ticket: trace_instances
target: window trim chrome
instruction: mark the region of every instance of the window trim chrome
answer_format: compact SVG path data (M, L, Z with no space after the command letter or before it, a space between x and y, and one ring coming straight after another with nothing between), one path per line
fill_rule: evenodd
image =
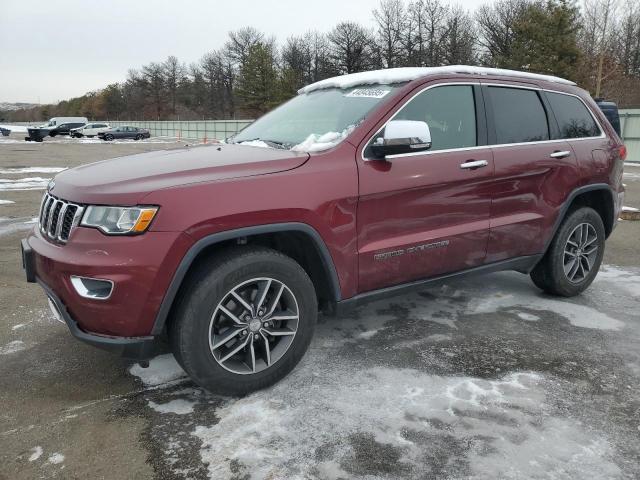
M510 83L496 83L472 80L468 81L437 83L433 85L429 85L421 89L410 97L389 119L367 139L360 151L360 157L364 162L375 161L380 161L380 159L364 157L364 152L366 148L377 134L385 128L387 124L395 118L402 110L407 105L417 96L430 89L442 86L463 86L468 85L493 86L524 89L553 93L576 97L582 102L601 132L599 136L546 140L530 142L523 142L502 144L486 145L429 151L413 152L401 154L389 155L384 158L392 159L456 152L473 151L483 149L499 148L530 145L551 144L572 141L590 140L607 138L605 131L600 123L584 100L576 94L529 85L514 85Z

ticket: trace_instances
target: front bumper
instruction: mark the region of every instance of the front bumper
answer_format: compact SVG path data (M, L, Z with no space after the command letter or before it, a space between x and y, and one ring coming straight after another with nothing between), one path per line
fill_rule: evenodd
M151 355L155 341L152 333L159 308L179 262L192 242L186 234L174 232L148 232L144 235L111 237L105 236L96 229L77 227L72 232L68 242L62 245L48 241L36 227L22 243L22 260L28 282L40 284L75 337L90 344L134 358ZM71 280L75 276L111 281L114 286L108 298L85 298Z
M22 261L28 282L37 283L42 287L50 302L53 312L59 320L66 324L71 334L77 339L98 348L112 352L129 359L144 360L154 357L162 348L162 344L157 337L152 336L130 337L119 337L96 334L87 332L81 329L78 324L71 316L64 303L48 285L37 276L35 269L34 252L25 238L21 241Z

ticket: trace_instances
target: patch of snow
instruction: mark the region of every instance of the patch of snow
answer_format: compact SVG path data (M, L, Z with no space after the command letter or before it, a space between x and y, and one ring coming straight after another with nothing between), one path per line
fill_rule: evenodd
M441 334L434 334L427 337L427 340L438 342L451 340L453 338L449 335Z
M67 169L66 167L41 167L38 166L34 167L12 167L0 169L0 174L8 174L31 173L58 173Z
M254 147L269 148L273 148L273 147L266 143L260 140L250 140L252 141L247 141L239 142L238 145L250 146Z
M543 311L550 311L558 314L565 318L573 325L577 327L605 330L618 330L624 327L624 322L611 317L592 308L567 301L553 299L549 298L517 295L513 293L498 292L489 297L472 301L469 306L468 313L492 313L504 309L508 310L517 307L523 307L530 310Z
M18 231L27 230L31 229L35 223L37 223L38 219L37 217L31 218L14 218L0 217L0 236L13 233Z
M317 152L327 150L336 146L343 140L356 128L353 124L340 132L330 132L323 134L311 134L302 142L296 145L291 148L292 151L309 152Z
M523 312L516 312L517 316L521 319L527 321L539 321L540 317L537 316L529 313Z
M5 205L12 204L16 203L14 201L6 200L4 200L0 199L0 205Z
M51 178L33 177L27 177L29 178L13 179L8 179L0 178L0 191L8 191L31 190L42 190L46 189L47 185Z
M357 337L357 338L368 339L372 338L374 336L378 333L378 329L374 329L374 330L365 331L358 334Z
M148 402L150 407L159 413L164 414L171 413L181 415L192 413L196 402L183 399L175 399L177 400L172 400L166 403L159 404L152 401Z
M48 457L48 462L52 464L59 464L63 462L65 458L64 454L59 453L55 453Z
M514 77L538 79L572 85L576 83L558 77L504 69L458 65L435 67L402 67L355 73L329 78L306 86L298 90L299 95L317 90L329 88L338 88L345 89L360 85L387 84L406 82L431 75L446 74L498 75Z
M635 208L633 207L623 206L622 209L622 211L633 212L639 212L640 210L640 209Z
M39 459L43 453L43 451L42 447L38 446L31 448L32 452L28 459L29 463L35 461Z
M6 355L18 352L24 350L26 347L24 342L19 340L15 340L10 342L4 346L0 348L0 355Z
M129 368L129 373L139 378L145 386L158 386L185 377L185 373L179 365L172 354L165 354L156 357L150 360L148 368L143 368L137 363Z
M640 297L640 275L635 274L626 270L609 265L601 267L601 268L596 278L595 282L608 281L615 281L617 287L625 291L634 296Z
M441 377L414 370L380 368L360 369L356 375L350 366L323 362L318 358L309 358L285 380L270 388L230 402L216 411L217 423L210 426L198 425L193 433L202 443L200 454L211 478L245 477L252 479L318 478L350 478L349 465L359 461L357 450L363 438L399 455L394 470L429 471L432 459L425 451L432 451L434 439L441 448L465 448L470 478L501 478L506 471L514 478L533 478L541 472L558 479L568 471L576 474L576 478L599 478L620 473L610 459L612 449L606 439L591 431L585 430L573 420L548 415L545 403L547 390L555 385L538 374L530 372L513 373L495 380L466 377Z
M24 324L18 324L11 327L12 331L14 331L23 328L28 324L26 323L22 323Z

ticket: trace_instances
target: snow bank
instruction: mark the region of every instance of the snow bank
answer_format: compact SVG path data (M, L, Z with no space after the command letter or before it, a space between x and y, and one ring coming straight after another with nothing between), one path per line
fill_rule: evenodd
M4 200L0 199L0 205L5 205L12 204L16 203L14 201L6 200Z
M0 174L9 174L32 173L58 173L66 169L66 167L44 167L36 166L34 167L14 167L4 168L0 169Z
M324 134L311 134L301 143L291 148L292 151L309 152L317 152L329 149L337 145L354 130L355 126L351 125L341 132L328 132Z
M34 190L42 190L46 189L47 185L51 178L35 177L27 177L29 178L13 179L4 179L0 178L0 191Z
M345 89L360 85L383 84L391 84L415 80L429 75L446 74L502 75L511 77L530 78L543 80L572 85L576 84L568 80L553 76L543 75L504 69L457 65L452 66L430 67L402 67L349 74L330 78L311 84L300 89L299 94L308 93L316 90L328 88L338 88Z
M21 125L0 125L0 129L1 128L9 129L12 133L27 133L27 126Z

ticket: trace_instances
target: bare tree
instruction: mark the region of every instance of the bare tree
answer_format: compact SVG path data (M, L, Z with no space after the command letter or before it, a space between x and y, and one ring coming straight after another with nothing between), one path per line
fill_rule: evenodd
M463 64L472 65L476 63L476 27L470 15L459 6L455 6L449 13L445 22L445 34L443 43L444 57L444 62L450 65Z
M493 4L481 6L477 11L475 18L479 32L479 43L483 50L482 55L484 63L490 66L505 67L515 67L510 62L513 45L516 35L514 28L518 20L525 10L529 2L525 0L501 0Z
M186 70L184 64L180 63L177 57L173 56L169 56L162 65L164 80L169 98L171 107L171 112L174 116L176 113L176 106L179 90L185 80Z
M341 22L329 33L328 38L331 45L333 60L337 69L341 73L352 73L370 69L372 65L378 64L379 60L374 58L373 40L371 32L355 22Z
M403 57L402 38L406 23L405 16L405 7L401 0L381 0L378 8L373 10L373 15L377 25L376 37L384 62L384 67L389 68L396 67L403 63Z
M244 27L236 31L229 32L229 38L224 47L224 50L229 57L237 66L242 67L244 64L251 48L257 44L264 41L264 34L253 27Z

